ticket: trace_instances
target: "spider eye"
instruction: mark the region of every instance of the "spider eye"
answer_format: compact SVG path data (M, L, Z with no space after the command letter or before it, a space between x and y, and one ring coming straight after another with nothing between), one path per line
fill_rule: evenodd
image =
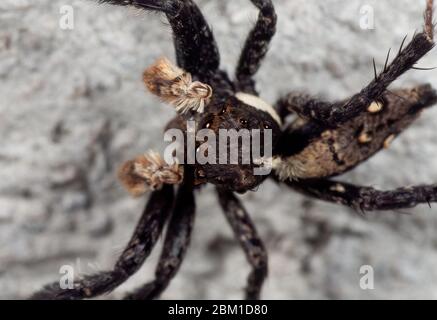
M264 125L264 129L271 129L270 125L266 124Z
M248 121L245 119L241 119L239 120L242 125L247 125Z
M211 126L211 122L207 122L205 126L205 128L210 128Z

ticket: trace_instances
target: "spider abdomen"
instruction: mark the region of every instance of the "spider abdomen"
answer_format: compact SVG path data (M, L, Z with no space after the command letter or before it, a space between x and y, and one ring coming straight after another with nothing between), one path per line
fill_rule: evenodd
M351 169L383 148L387 148L396 136L413 122L419 116L420 111L436 102L437 94L428 84L414 88L388 92L378 101L373 102L367 107L367 112L333 129L323 129L315 123L298 119L288 128L279 147L280 160L275 162L275 169L281 179L298 178L302 179L327 177L341 174Z

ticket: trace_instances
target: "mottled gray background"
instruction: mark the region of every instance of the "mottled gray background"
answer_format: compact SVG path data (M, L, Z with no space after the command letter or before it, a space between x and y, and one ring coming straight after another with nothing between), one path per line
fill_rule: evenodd
M118 184L115 173L118 164L150 148L163 149L162 128L174 112L146 93L141 81L142 70L162 54L174 58L170 31L161 16L110 6L98 6L89 1L1 0L0 8L0 299L24 298L45 283L59 279L59 266L68 264L85 273L110 267L130 235L146 200L130 198ZM262 297L271 299L366 298L437 298L437 207L422 206L411 210L360 215L348 209L307 199L267 181L257 192L243 196L269 251L270 273ZM273 103L279 95L293 89L302 89L332 99L339 99L356 92L373 77L372 56L381 66L389 47L397 49L404 35L420 28L425 1L407 0L357 1L274 0L279 17L278 31L264 65L257 76L259 89L266 100ZM199 198L197 219L191 246L185 263L162 298L240 298L249 268L216 203L212 187L206 187ZM389 149L342 178L347 181L387 188L418 183L437 182L437 108L430 110ZM246 34L256 19L257 13L248 0L203 0L198 3L212 26L221 49L223 67L232 71ZM138 273L109 297L118 298L124 292L151 279L162 242L161 240L154 253ZM396 87L429 81L437 88L437 71L411 71L397 82ZM71 3L75 10L75 29L66 31L59 28L60 6ZM361 30L359 8L366 4L373 5L375 12L375 30ZM361 290L359 269L364 263L374 267L375 290ZM419 64L424 67L437 67L437 54L435 50Z

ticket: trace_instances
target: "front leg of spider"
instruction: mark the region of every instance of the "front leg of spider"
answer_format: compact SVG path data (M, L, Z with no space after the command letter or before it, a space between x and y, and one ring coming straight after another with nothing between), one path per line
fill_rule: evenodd
M200 10L192 0L97 0L98 2L121 6L135 7L147 11L157 12L164 14L172 30L178 66L190 73L201 81L206 81L218 71L220 60L219 52L213 35Z

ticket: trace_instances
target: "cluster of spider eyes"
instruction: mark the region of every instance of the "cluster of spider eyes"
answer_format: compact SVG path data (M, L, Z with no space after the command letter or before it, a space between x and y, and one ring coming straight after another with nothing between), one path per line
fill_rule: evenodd
M240 124L244 125L243 126L247 125L248 121L246 119L240 118L242 119L239 119ZM269 125L265 124L263 125L264 129L270 129L271 127Z
M243 126L247 125L248 121L246 119L240 118L242 119L239 119L240 124L244 125ZM266 124L263 125L264 129L271 129L270 125ZM210 128L211 124L211 122L207 122L205 126L207 129Z
M248 124L248 120L243 118L240 118L239 121L242 126L246 126ZM209 129L211 127L211 123L212 122L208 121L205 126L205 128ZM225 114L227 111L227 107L225 107L221 110L220 114ZM264 124L263 127L265 129L271 129L271 126L267 124Z

